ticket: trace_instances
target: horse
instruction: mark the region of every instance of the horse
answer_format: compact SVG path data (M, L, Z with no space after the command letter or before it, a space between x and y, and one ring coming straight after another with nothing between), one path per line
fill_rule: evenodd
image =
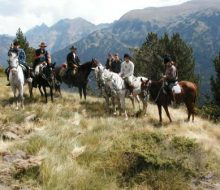
M152 100L157 104L158 108L159 118L161 124L162 122L162 107L163 107L168 117L170 122L172 122L172 121L168 108L169 103L170 105L170 99L169 94L164 91L164 81L162 80L158 81L144 80L142 79L141 89L143 93L146 97L149 91ZM181 102L185 103L187 109L188 115L187 121L189 122L190 120L191 115L192 117L192 122L194 122L195 109L195 105L197 96L197 88L196 84L193 83L188 81L180 81L178 83L181 89L181 91L179 94L175 94L175 100L177 104L180 104Z
M125 108L125 97L127 97L128 93L128 89L127 89L123 79L116 73L110 71L106 69L100 64L98 66L94 68L96 77L98 84L103 86L106 93L106 99L108 99L111 95L111 97L113 101L113 105L114 113L116 112L115 105L115 100L118 100L118 105L120 109L120 115L123 111L126 119L128 118L126 109ZM143 104L143 109L144 113L146 113L147 103L147 99L142 97L141 90L141 78L143 78L143 77L134 77L133 84L134 86L133 95L131 98L134 108L134 98L135 98L139 101L139 97L140 97ZM109 100L107 100L107 106L109 106ZM139 104L139 108L140 110L140 106ZM148 79L146 78L144 78L144 79Z
M42 71L37 75L36 75L34 80L37 82L37 87L38 87L42 97L43 95L45 98L45 102L47 103L48 101L47 96L47 92L46 87L49 87L50 89L50 95L52 103L54 101L53 96L53 88L55 88L55 84L56 84L54 71L55 65L57 63L51 64L42 65L40 70ZM43 92L41 88L41 87L43 87Z
M87 93L86 89L87 90L88 77L91 71L93 66L97 61L94 59L92 59L92 60L81 65L79 67L74 75L72 74L71 73L68 77L66 73L68 69L62 66L55 68L55 76L57 80L61 83L63 82L71 87L73 86L78 87L79 91L80 99L82 99L82 95L83 95L85 100L86 100Z
M24 74L22 69L18 61L18 57L17 53L13 52L10 52L8 56L9 56L9 66L10 64L9 79L10 85L14 95L14 97L16 101L16 109L18 109L18 103L20 100L21 106L23 109L24 107L24 99L23 95L24 91L24 83L25 79L24 78ZM17 91L18 89L18 96L16 96Z

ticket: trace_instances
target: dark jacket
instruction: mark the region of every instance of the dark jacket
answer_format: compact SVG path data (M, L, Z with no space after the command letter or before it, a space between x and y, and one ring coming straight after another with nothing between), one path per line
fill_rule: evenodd
M110 70L111 71L115 73L120 73L121 69L121 60L117 60L119 61L113 61L111 65Z
M35 52L35 65L36 65L45 61L48 63L48 52L45 50L37 49ZM40 57L40 55L45 55L42 57Z
M75 54L75 59L72 52L70 52L67 56L66 60L68 68L71 69L75 68L74 67L74 65L80 66L78 65L80 65L80 61L79 57Z

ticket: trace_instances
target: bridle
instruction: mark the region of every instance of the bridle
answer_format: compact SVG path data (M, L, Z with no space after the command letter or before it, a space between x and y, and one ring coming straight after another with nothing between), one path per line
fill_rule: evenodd
M12 69L16 69L17 70L19 66L19 63L17 58L13 58L17 60L12 60L17 62L15 63L17 64L11 65L12 61L10 59L8 60L9 64L9 69L11 70Z
M147 98L148 100L149 90L151 86L151 81L150 79L147 83L146 88L141 88L142 94L143 97L146 102Z

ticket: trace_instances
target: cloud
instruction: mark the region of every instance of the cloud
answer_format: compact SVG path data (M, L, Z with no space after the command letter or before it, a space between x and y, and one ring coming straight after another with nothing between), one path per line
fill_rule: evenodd
M131 0L123 1L113 0L109 1L105 0L81 0L77 1L69 0L39 0L35 1L25 0L0 0L0 33L3 34L3 33L7 34L14 35L19 27L25 32L32 27L39 24L44 23L50 26L61 19L66 18L70 18L81 17L86 19L91 22L96 24L110 22L120 18L124 14L129 10L138 9L149 7L160 6L166 6L178 4L188 1L186 0Z

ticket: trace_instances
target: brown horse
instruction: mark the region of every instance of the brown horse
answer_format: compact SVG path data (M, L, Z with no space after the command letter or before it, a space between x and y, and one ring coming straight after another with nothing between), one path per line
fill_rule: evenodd
M169 113L168 106L169 105L171 100L170 95L164 92L163 85L164 81L154 81L148 80L146 81L142 80L142 84L141 89L143 93L146 97L149 91L152 100L157 104L158 108L160 122L162 123L162 107L163 107L171 123L173 121L172 120ZM188 121L190 121L190 117L192 116L192 121L194 121L195 109L195 105L197 94L197 87L194 83L187 81L180 81L179 84L181 88L181 93L175 95L175 100L178 104L182 102L184 102L187 108L188 114L187 122Z

